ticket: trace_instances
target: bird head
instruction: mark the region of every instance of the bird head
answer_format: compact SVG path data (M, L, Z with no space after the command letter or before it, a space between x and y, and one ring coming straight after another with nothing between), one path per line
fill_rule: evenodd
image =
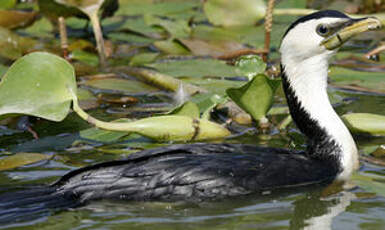
M332 10L323 10L305 16L300 18L290 25L283 37L281 44L280 51L282 55L282 58L287 58L294 59L294 61L298 62L317 55L324 55L326 58L331 56L348 40L355 35L370 30L381 28L381 22L377 19L373 17L357 18L359 19L352 18L338 11Z

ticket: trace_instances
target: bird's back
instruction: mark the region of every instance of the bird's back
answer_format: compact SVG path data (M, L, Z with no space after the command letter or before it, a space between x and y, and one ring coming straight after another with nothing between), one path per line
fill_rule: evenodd
M188 200L220 198L228 196L233 196L287 187L299 186L331 181L337 173L333 166L326 162L309 158L302 153L282 149L257 147L249 145L227 144L191 144L187 145L176 145L149 150L134 154L126 160L103 163L71 172L65 176L53 186L57 187L59 192L76 194L83 203L91 200L108 199L141 200Z

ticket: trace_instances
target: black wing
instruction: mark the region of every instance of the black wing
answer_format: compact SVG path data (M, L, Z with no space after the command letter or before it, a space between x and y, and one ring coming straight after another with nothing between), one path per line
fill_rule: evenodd
M176 145L143 151L132 155L126 160L103 163L73 171L66 175L53 186L57 187L59 193L72 194L82 202L86 202L91 200L108 199L141 200L190 200L216 198L246 194L280 188L307 185L333 180L337 172L334 170L333 163L312 159L301 153L283 149L254 147L249 145L229 144L199 144Z

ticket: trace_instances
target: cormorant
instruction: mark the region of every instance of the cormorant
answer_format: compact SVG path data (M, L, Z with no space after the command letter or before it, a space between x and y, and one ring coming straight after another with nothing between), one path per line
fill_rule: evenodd
M146 201L163 201L216 199L231 196L236 196L279 189L331 182L335 180L346 181L359 165L356 145L349 131L333 109L327 94L327 83L328 61L343 43L356 34L381 27L380 21L373 17L353 19L340 12L332 10L324 10L299 18L288 28L282 39L280 49L283 86L292 117L301 132L307 137L308 145L306 151L295 151L287 149L269 148L238 144L212 144L202 143L173 145L147 150L132 154L125 160L106 162L78 169L70 172L52 185L0 195L0 221L14 219L30 212L81 206L91 201L104 199Z

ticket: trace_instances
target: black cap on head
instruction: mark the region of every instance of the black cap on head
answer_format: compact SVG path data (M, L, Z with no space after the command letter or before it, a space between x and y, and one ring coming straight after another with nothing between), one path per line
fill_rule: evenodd
M304 22L314 19L318 19L326 17L333 18L349 18L347 15L339 11L333 10L321 10L323 11L318 11L314 13L298 18L295 22L292 23L286 31L283 36L283 39L287 34L287 33L297 25Z

